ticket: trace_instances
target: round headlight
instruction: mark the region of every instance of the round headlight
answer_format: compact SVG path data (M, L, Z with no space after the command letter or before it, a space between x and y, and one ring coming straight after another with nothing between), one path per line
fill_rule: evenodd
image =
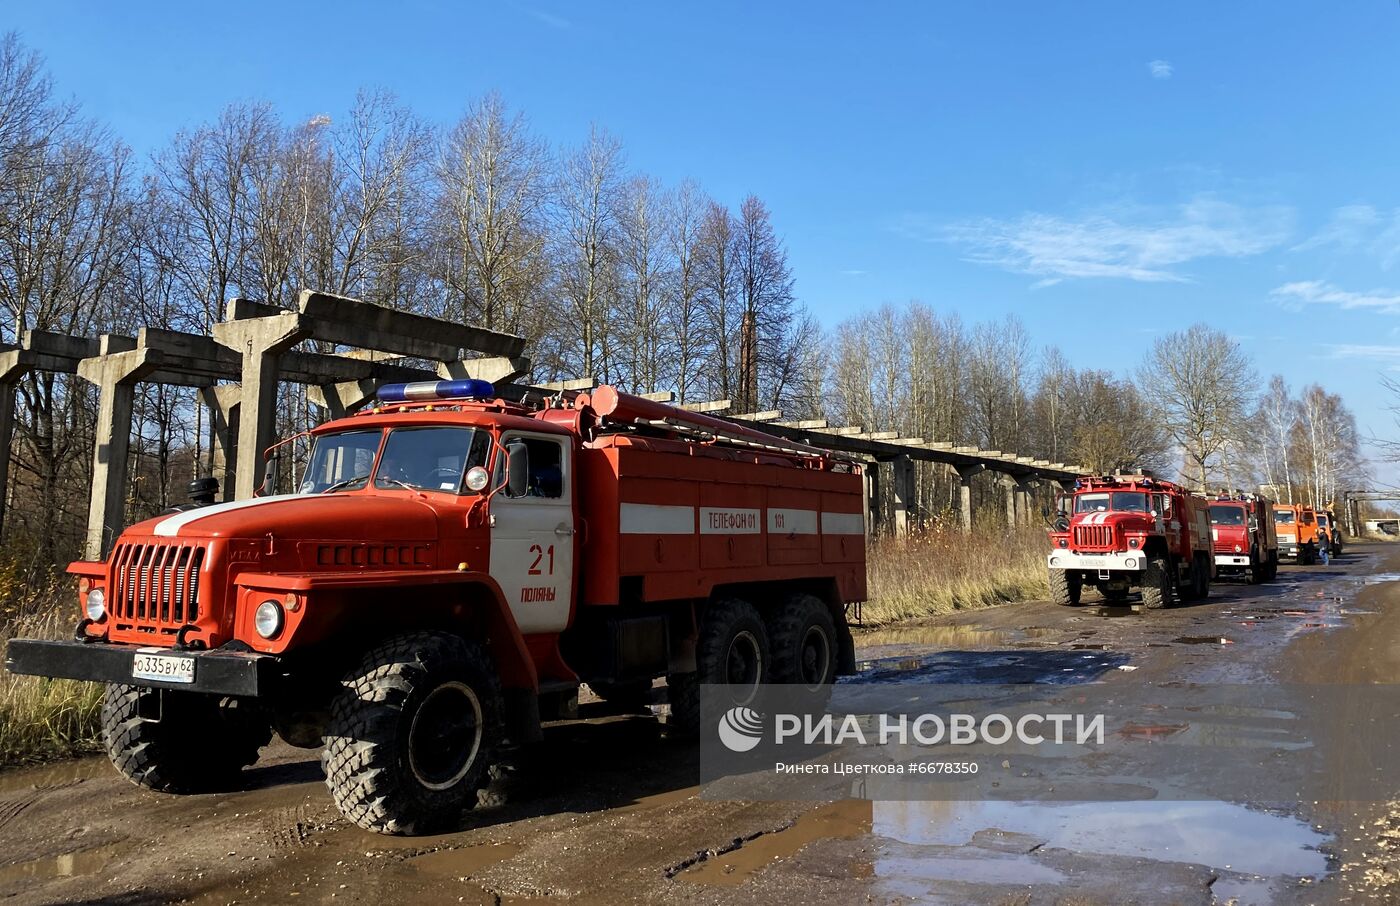
M1125 558L1124 563L1124 567L1127 569L1137 569L1137 563L1136 559L1132 558Z
M1050 559L1050 563L1053 567L1053 565L1058 565L1059 561L1059 558L1053 555Z
M255 629L261 637L270 639L280 631L283 625L284 616L282 606L276 600L265 600L258 607L255 613Z
M93 588L87 594L85 605L85 611L88 618L95 622L102 620L106 614L104 592L99 588Z
M1136 538L1131 538L1128 543L1130 547L1135 549L1139 547L1140 540Z
M1068 547L1068 539L1060 539L1059 543L1059 547L1063 549Z
M481 491L485 489L489 481L489 474L486 469L480 466L475 466L468 470L465 476L465 483L468 489L475 492Z
M1237 544L1234 547L1234 551L1237 553L1241 553L1243 549L1241 545Z

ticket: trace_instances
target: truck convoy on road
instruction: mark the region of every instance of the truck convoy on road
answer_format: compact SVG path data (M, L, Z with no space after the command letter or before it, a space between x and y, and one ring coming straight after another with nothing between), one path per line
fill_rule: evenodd
M1178 598L1189 600L1207 597L1215 573L1208 502L1176 484L1144 474L1078 478L1071 494L1061 497L1059 521L1049 535L1051 547L1047 562L1052 599L1060 605L1080 605L1083 587L1096 587L1108 602L1125 602L1132 588L1140 588L1144 608L1155 609L1169 606Z
M326 781L341 812L361 827L385 833L423 833L451 827L476 800L505 744L537 740L542 718L567 711L584 681L604 697L642 700L657 677L666 677L673 728L684 735L698 730L700 684L727 683L743 705L767 682L799 684L817 693L856 665L847 614L866 594L863 479L860 465L809 446L602 387L593 394L521 404L498 399L489 382L456 381L388 386L372 410L318 426L299 492L192 509L135 524L122 533L107 561L74 563L82 618L73 641L15 640L6 652L12 672L105 681L104 734L111 760L131 781L159 791L190 792L227 788L275 732L294 746L322 746ZM1159 580L1174 565L1175 547L1157 554Z

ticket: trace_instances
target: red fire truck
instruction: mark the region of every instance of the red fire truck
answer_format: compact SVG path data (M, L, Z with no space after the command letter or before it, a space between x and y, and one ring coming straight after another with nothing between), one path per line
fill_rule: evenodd
M1140 587L1144 607L1152 609L1170 606L1178 595L1187 600L1207 597L1214 572L1207 501L1176 484L1144 474L1078 478L1072 493L1060 499L1060 515L1049 537L1052 550L1046 558L1052 598L1061 605L1078 606L1084 586L1096 587L1110 603L1125 602L1132 587Z
M606 698L649 695L654 677L666 676L673 726L682 733L697 730L701 683L729 684L743 704L766 682L801 684L816 694L855 664L847 610L867 595L861 467L822 450L601 387L593 394L526 405L500 400L487 382L455 381L386 386L372 410L318 427L298 493L213 505L139 523L124 531L107 561L74 563L82 617L73 642L13 640L6 655L13 672L106 681L103 721L108 752L118 769L137 784L175 793L229 785L275 732L294 745L320 747L328 785L340 809L360 827L387 833L422 833L449 827L473 804L504 744L537 740L542 719L586 682Z
M1278 536L1274 521L1272 501L1257 495L1222 495L1210 502L1209 508L1213 539L1215 565L1219 573L1239 573L1255 584L1274 579L1277 574L1279 558Z

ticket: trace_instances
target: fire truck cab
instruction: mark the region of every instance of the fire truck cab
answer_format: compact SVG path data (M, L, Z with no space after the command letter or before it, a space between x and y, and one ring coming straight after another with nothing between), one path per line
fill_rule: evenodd
M1296 504L1274 504L1273 511L1281 557L1288 557L1303 565L1310 565L1316 562L1320 543L1317 517L1313 507Z
M1270 501L1257 495L1246 494L1234 495L1223 494L1210 502L1209 507L1216 569L1220 573L1243 574L1251 584L1269 581L1276 577L1279 553L1277 534Z
M386 833L425 833L453 827L475 801L504 745L538 740L542 718L569 715L581 683L631 708L650 702L654 678L666 678L672 732L698 733L701 684L725 685L739 706L753 703L766 683L792 683L817 696L856 664L847 615L866 595L863 481L858 464L809 446L602 387L591 396L508 403L485 381L450 381L384 387L373 409L317 427L297 492L191 509L135 524L122 533L106 562L75 562L80 619L74 641L14 640L6 651L10 671L105 682L104 737L113 763L133 783L181 794L229 787L275 732L292 745L321 747L327 783L340 810L360 827Z
M1049 534L1051 548L1047 563L1052 599L1065 606L1079 605L1083 587L1096 587L1110 604L1125 602L1132 587L1140 588L1144 607L1154 609L1169 606L1179 596L1187 600L1207 597L1214 572L1207 502L1173 483L1142 474L1085 477L1076 480L1072 493L1061 497L1057 525Z

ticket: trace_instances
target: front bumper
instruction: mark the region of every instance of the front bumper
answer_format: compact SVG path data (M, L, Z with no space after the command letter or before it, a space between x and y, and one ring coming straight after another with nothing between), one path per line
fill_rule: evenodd
M1248 555L1226 554L1216 554L1213 559L1217 567L1246 567L1250 566L1250 559Z
M1146 555L1138 551L1106 553L1078 553L1067 550L1058 550L1047 555L1047 566L1052 569L1064 569L1094 571L1138 571L1145 569L1147 560Z
M27 639L13 639L6 645L5 666L11 673L111 683L121 683L147 687L245 697L256 697L268 695L282 673L281 659L273 655L219 650L196 652L99 642L59 641ZM186 683L132 678L133 658L139 651L194 659L194 682Z

